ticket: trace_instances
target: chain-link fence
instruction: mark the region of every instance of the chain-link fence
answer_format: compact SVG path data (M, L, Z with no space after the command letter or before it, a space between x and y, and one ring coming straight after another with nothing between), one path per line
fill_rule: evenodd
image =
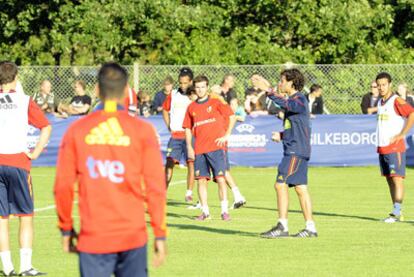
M357 114L361 113L360 103L363 95L370 91L370 84L379 72L386 71L390 73L393 78L394 90L399 83L406 83L410 89L414 86L414 65L390 65L294 65L305 73L306 81L305 91L313 84L316 83L322 86L325 109L327 113L336 114ZM19 76L26 94L32 95L39 90L41 81L47 79L52 82L52 89L56 98L65 101L71 98L74 94L73 84L75 80L83 80L87 86L87 91L92 97L98 71L98 67L75 66L69 67L24 66L19 69ZM195 65L191 67L195 75L203 74L209 77L211 85L220 84L225 74L233 74L235 78L235 89L240 100L244 100L244 91L251 86L249 80L251 75L257 73L262 75L276 85L280 71L287 65ZM176 79L181 66L177 65L166 66L158 65L135 65L125 67L130 75L130 83L136 90L140 90L153 96L158 91L162 89L163 80L169 75Z

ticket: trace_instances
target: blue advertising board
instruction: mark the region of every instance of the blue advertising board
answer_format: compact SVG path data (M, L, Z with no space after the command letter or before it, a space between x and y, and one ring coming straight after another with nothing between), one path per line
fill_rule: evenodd
M321 115L311 120L312 128L311 140L312 150L310 165L317 166L355 166L378 165L378 160L375 144L376 140L376 116L358 115ZM272 131L282 131L282 121L273 116L259 116L257 117L247 117L245 121L236 124L229 142L230 165L235 166L268 167L276 166L282 158L283 152L281 143L276 143L271 140ZM50 117L53 129L51 138L44 152L39 159L33 162L33 166L55 166L60 141L64 133L70 124L79 118L58 119ZM162 154L165 156L168 140L170 136L161 116L154 116L143 120L151 122L156 129L160 137ZM407 165L414 165L413 131L406 137L407 151ZM29 134L29 143L33 146L38 139L39 131L30 127Z

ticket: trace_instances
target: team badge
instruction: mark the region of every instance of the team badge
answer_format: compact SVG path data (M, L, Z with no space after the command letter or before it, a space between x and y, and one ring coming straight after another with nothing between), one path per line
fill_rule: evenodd
M195 172L195 176L200 176L200 170L196 170Z

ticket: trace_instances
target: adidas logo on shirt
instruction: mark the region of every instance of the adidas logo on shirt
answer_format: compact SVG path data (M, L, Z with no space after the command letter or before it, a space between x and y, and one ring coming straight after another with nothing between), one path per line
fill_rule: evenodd
M113 117L101 123L96 127L93 128L85 138L86 144L91 145L102 145L123 146L130 146L130 137L125 135L116 117Z
M6 96L0 96L0 109L16 109L17 107L17 105L13 103L13 102L10 96L8 95L4 95Z

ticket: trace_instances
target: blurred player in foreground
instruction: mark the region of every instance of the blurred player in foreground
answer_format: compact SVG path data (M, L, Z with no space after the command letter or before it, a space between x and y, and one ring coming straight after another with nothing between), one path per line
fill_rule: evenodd
M123 107L125 94L127 89L127 71L117 63L105 63L98 73L98 94L102 102L95 111L72 124L64 135L59 152L55 185L55 198L60 227L63 237L63 251L68 252L75 250L73 241L77 236L73 226L72 212L75 188L75 183L79 183L79 208L81 228L76 249L79 253L80 269L81 276L138 276L147 276L147 235L145 217L146 206L150 216L155 238L154 257L154 265L157 266L163 263L166 255L166 226L165 217L166 193L161 154L154 128L149 124L137 118L131 117Z

